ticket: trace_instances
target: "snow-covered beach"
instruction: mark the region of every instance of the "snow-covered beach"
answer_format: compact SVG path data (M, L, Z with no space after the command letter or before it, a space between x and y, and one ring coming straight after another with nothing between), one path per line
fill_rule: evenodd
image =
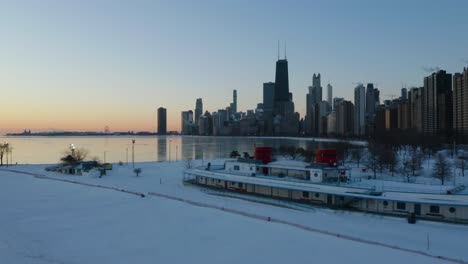
M65 175L44 171L45 165L27 165L10 167L16 171L42 175L46 177L88 184L83 185L34 177L30 175L0 170L0 203L3 210L0 220L0 254L2 263L152 263L157 262L186 263L214 263L261 262L278 263L294 261L319 261L327 263L359 262L364 263L393 263L397 262L414 263L442 263L447 262L433 256L442 256L453 260L468 261L464 239L468 234L468 226L422 221L410 226L406 219L335 210L317 207L296 207L287 203L278 204L267 199L256 202L247 197L231 197L211 192L197 186L183 184L184 162L136 163L144 172L136 178L131 165L116 166L103 177ZM198 203L275 219L307 227L321 232L313 232L289 225L250 217L147 194L152 192ZM126 190L146 194L145 198L116 190ZM111 187L115 190L93 187L92 185ZM210 161L214 164L222 161Z

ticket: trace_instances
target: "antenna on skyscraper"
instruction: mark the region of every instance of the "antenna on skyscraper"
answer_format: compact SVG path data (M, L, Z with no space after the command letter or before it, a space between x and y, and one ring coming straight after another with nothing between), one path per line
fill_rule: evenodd
M284 50L285 48L284 55L284 59L286 60L287 59L286 52L286 44L285 42L285 46Z
M278 39L278 61L280 58L280 43Z

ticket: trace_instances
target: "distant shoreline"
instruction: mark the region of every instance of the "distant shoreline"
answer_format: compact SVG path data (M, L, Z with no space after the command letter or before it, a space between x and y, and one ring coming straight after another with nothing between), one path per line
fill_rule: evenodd
M46 137L69 136L156 136L161 135L157 133L145 132L130 133L124 132L109 133L93 132L55 132L51 133L49 132L46 132L42 133L9 133L1 136L27 137ZM170 134L164 134L167 135L180 135L178 134L172 133Z

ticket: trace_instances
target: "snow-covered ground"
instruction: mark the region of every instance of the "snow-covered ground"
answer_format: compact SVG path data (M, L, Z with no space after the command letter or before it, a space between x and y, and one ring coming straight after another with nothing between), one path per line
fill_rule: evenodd
M460 185L465 185L467 188L458 193L459 194L468 195L468 171L465 171L466 176L463 176L461 170L452 166L452 177L448 178L443 186L440 180L432 177L434 160L432 159L427 159L422 165L422 169L418 171L418 176L414 177L410 177L411 183L407 183L407 178L400 173L396 172L392 175L389 171L384 171L383 173L377 172L377 179L373 179L373 172L369 169L363 171L365 164L360 164L359 166L354 162L347 162L345 165L351 167L351 181L349 185L354 187L371 188L384 191L407 192L415 192L441 194L445 194L446 191ZM456 161L449 159L452 164Z
M239 215L154 196L141 197L116 191L33 177L0 170L0 263L255 263L323 262L329 263L445 263L442 260L408 252L308 231L289 225L249 218ZM258 200L249 196L232 196L215 195L196 186L182 184L184 162L139 163L135 166L143 169L141 176L135 177L131 165L115 166L104 178L66 175L43 171L44 165L13 166L14 170L41 174L45 176L113 187L144 193L153 192L183 198L192 201L282 220L319 230L337 233L346 236L428 253L435 256L441 256L468 261L468 253L465 241L468 236L468 227L463 225L419 221L414 225L407 224L406 219L311 207L290 206L286 203L274 207L275 201L264 198ZM210 161L214 165L222 161Z

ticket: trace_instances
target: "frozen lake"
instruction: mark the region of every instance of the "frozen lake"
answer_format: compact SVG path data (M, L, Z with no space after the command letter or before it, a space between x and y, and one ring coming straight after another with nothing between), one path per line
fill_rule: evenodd
M72 144L77 148L86 148L89 152L89 157L98 157L101 161L112 162L132 162L132 140L135 140L134 150L135 154L135 162L176 160L185 159L203 159L226 158L231 151L248 152L252 155L254 145L261 146L269 146L277 148L283 145L301 147L308 149L325 148L333 148L337 143L331 142L315 141L309 138L270 138L248 137L210 137L188 136L131 136L65 137L14 137L0 136L0 142L10 142L13 147L13 164L41 164L58 162L64 151Z

